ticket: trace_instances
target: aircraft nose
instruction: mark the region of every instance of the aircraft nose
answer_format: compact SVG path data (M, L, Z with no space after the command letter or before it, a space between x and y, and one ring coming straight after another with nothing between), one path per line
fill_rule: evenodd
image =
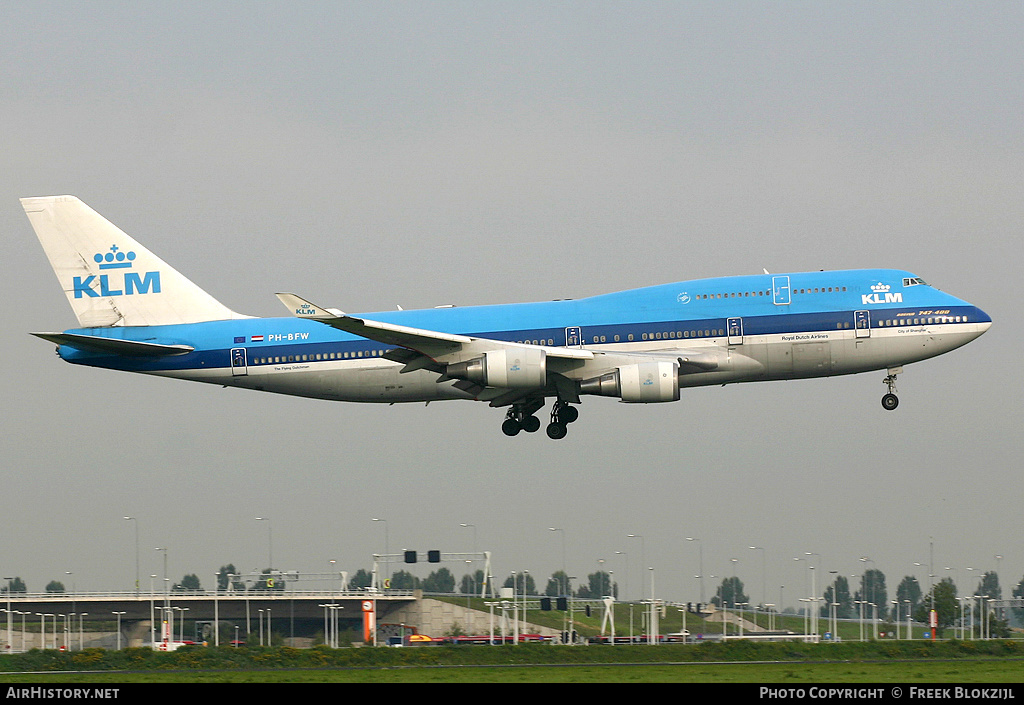
M973 317L976 326L977 336L979 336L986 332L991 326L993 321L989 315L979 308L975 307L976 314Z
M992 321L991 317L984 311L979 308L975 307L977 312L976 319L977 320L986 324L987 325L991 325Z

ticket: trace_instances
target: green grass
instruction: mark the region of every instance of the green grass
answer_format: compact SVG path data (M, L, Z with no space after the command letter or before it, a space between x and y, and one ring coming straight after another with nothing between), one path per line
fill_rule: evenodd
M0 674L0 682L13 684L224 683L637 683L750 683L773 684L848 683L1019 683L1022 679L1021 661L1002 659L958 662L904 661L881 663L772 663L609 665L494 667L433 667L253 670L118 672L102 673Z
M1024 640L985 641L853 642L830 644L736 642L695 645L561 646L544 645L394 648L298 649L283 647L216 648L190 647L167 653L138 648L110 651L91 649L79 652L33 651L0 657L0 683L32 683L249 682L258 683L329 682L714 682L755 683L820 682L1020 682L1024 673Z
M578 606L573 615L575 628L582 636L594 636L599 634L602 620L602 607L592 608L592 615L588 618L582 608ZM526 612L525 621L556 630L563 630L563 619L568 620L568 612L532 610ZM692 634L719 635L723 632L721 622L706 621L688 613L686 617L686 629ZM663 618L659 619L659 631L663 634L681 631L683 624L683 618L677 607L667 607ZM802 634L805 627L804 617L790 614L776 614L774 623L777 630L788 630ZM486 613L489 609L484 599L430 595L432 599L478 610ZM615 610L616 633L621 636L629 635L630 603L617 603ZM859 641L861 637L860 623L838 621L837 636L844 641ZM636 603L633 607L634 635L642 632L642 615L647 607ZM756 623L762 627L768 627L768 617L764 614L755 614L749 611L742 613L746 621ZM879 632L892 633L898 630L894 623L884 622L879 624ZM822 618L818 620L818 633L822 635L830 629L829 620ZM916 623L912 628L914 636L920 638L925 626ZM866 639L874 635L871 625L865 624L864 628ZM729 624L729 635L736 635L737 626ZM899 629L901 637L905 635L906 624L901 622ZM952 636L952 630L947 630L947 636Z

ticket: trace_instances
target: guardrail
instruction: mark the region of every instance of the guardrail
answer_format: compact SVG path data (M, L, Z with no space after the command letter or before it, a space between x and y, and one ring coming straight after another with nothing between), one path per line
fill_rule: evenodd
M154 600L189 598L215 598L219 599L242 598L268 598L291 597L346 598L353 599L410 598L415 596L416 590L384 590L380 591L354 590L341 591L335 590L258 590L221 592L200 590L174 591L163 593L144 591L112 591L21 593L3 593L0 597L0 604L7 602L47 601L96 600L112 599L117 600Z

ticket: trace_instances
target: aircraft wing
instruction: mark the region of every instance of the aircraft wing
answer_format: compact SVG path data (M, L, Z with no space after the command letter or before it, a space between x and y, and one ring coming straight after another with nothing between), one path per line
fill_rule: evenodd
M679 374L684 375L712 371L719 368L721 364L727 361L727 355L713 350L702 350L683 348L674 348L661 351L633 352L629 353L630 360L675 361L679 366Z
M296 317L311 319L358 336L397 347L384 354L385 358L404 365L402 373L423 369L440 373L439 381L455 380L455 386L494 406L508 406L540 393L554 394L564 401L579 403L579 368L587 368L588 377L596 378L620 368L626 368L649 362L671 362L680 375L712 371L729 362L729 353L696 349L671 348L637 353L534 345L421 329L348 315L341 311L318 306L294 294L278 293L278 297ZM520 366L519 359L533 359ZM511 366L506 355L512 356L515 361Z
M547 346L536 346L415 328L347 315L341 311L318 306L294 294L278 292L277 297L296 317L312 319L341 330L372 340L409 349L435 360L460 353L477 354L504 348L528 348L543 349L547 357L568 360L592 360L594 352L582 349Z

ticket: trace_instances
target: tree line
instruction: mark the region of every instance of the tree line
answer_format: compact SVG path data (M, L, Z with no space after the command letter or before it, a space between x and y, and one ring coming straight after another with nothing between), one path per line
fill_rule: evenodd
M859 586L851 592L849 578L839 575L825 588L816 611L821 618L830 618L833 608L838 619L864 618L885 621L904 621L909 613L914 622L928 624L931 611L935 610L939 630L949 629L961 620L981 617L979 607L970 599L956 599L959 592L951 576L941 579L925 593L916 577L908 575L901 580L891 601L884 573L876 569L869 569L859 576ZM526 572L507 575L500 587L514 587L517 594L575 597L579 599L599 599L609 595L619 598L619 588L607 571L595 571L574 587L573 578L562 571L557 571L547 578L543 593L539 592L535 576ZM392 572L387 585L390 589L419 590L430 593L480 595L486 578L482 569L463 575L459 581L447 567L440 567L422 579L403 569ZM226 564L217 572L217 592L282 591L286 589L287 576L266 568L254 577L241 575L233 564ZM717 606L734 609L739 605L752 606L741 579L733 576L723 579L710 601ZM983 573L972 595L997 600L1002 599L1002 590L995 570ZM1010 619L1024 623L1024 608L1011 608L1004 617L995 617L992 628L994 637L1008 632ZM169 586L170 592L196 592L204 590L197 574L186 574L181 580ZM368 589L372 584L372 572L360 568L347 582L346 590ZM0 594L28 593L28 588L22 578L14 576L0 590ZM64 593L66 588L60 580L51 580L45 587L46 593ZM1024 577L1011 592L1012 598L1024 598Z
M507 575L500 587L514 587L517 594L556 596L573 596L580 599L597 599L610 595L618 597L618 586L604 570L587 575L586 581L573 587L573 578L562 571L556 571L547 580L543 594L538 592L535 577L527 572ZM441 567L422 579L405 570L394 571L388 580L388 588L403 590L422 590L430 593L481 594L485 579L484 572L480 570L464 575L459 581L447 567ZM258 574L242 575L232 563L218 569L216 590L220 592L283 591L287 587L289 576L267 568ZM184 575L181 580L168 586L171 593L200 592L204 589L200 579L195 573ZM369 588L372 584L372 572L360 568L348 581L345 589L354 591ZM0 594L28 593L28 589L21 577L14 577L0 590ZM57 594L66 592L65 584L58 580L52 580L45 587L45 592Z
M870 619L893 622L906 620L908 615L914 622L929 624L931 611L935 612L939 632L973 620L976 625L984 615L992 637L1010 636L1009 619L1024 623L1024 608L1011 608L1004 616L993 615L972 598L1002 600L1002 592L996 571L988 571L981 576L977 588L966 598L958 598L959 592L952 577L946 577L933 584L926 594L915 576L905 576L897 586L894 597L890 599L884 573L876 569L868 569L861 575L859 587L852 592L847 576L836 576L833 582L825 588L816 611L819 618L829 619L833 614L839 619ZM736 577L724 578L711 602L718 607L734 608L750 605L749 597L745 594L742 581ZM1011 592L1012 598L1024 598L1024 577Z

